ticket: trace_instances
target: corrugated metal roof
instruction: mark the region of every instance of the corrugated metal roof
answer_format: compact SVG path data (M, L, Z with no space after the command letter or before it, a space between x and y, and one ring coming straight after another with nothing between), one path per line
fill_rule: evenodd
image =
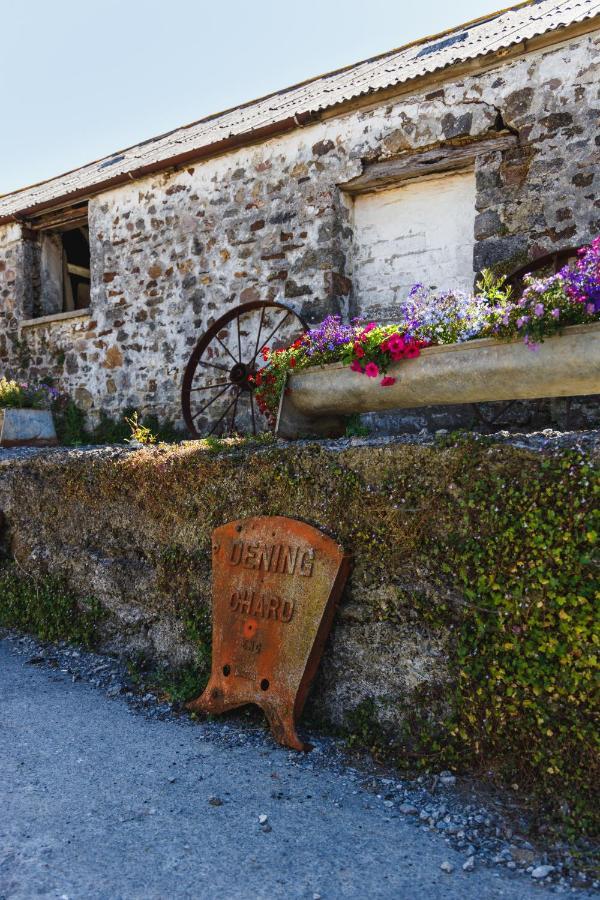
M219 152L228 140L248 141L309 120L310 116L337 105L515 45L545 33L600 16L600 0L531 0L531 1L461 26L447 33L413 43L404 47L287 89L253 102L204 119L142 143L58 177L0 198L0 222L17 214L33 212L101 189L183 159Z

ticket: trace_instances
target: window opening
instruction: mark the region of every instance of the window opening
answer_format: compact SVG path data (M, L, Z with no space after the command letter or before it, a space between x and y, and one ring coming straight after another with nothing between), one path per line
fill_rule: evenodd
M86 309L90 306L91 275L90 270L90 242L86 208L59 213L32 223L33 233L37 238L35 251L37 264L33 280L33 318Z

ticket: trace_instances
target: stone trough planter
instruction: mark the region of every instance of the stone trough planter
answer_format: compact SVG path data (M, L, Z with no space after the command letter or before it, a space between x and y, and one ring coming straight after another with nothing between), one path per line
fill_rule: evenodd
M52 413L48 410L17 408L0 409L0 447L33 446L54 446L58 444Z
M600 324L567 327L561 335L546 339L534 352L520 339L509 343L485 339L458 344L431 347L422 351L420 357L391 364L388 374L398 379L395 384L385 388L380 385L380 378L370 378L340 363L308 369L288 377L287 391L282 395L277 422L277 435L289 439L312 436L335 436L343 433L347 416L352 414L429 406L590 395L600 393Z

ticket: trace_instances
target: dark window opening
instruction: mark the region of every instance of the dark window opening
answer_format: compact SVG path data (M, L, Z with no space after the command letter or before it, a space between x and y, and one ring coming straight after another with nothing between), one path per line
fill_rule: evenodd
M90 306L90 288L91 284L89 231L86 218L80 217L73 221L58 222L56 227L46 227L41 222L36 228L36 248L37 270L33 285L33 317L39 317L86 309Z

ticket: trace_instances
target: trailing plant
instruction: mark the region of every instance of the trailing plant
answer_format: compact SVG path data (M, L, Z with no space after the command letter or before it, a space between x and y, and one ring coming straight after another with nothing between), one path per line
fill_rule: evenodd
M453 344L480 338L513 339L520 336L533 351L545 337L559 333L566 326L600 321L600 236L589 246L580 249L578 262L547 278L525 277L525 289L516 301L504 276L496 277L488 269L482 272L473 295L457 290L438 292L418 282L412 287L407 298L399 305L397 323L388 325L365 323L358 319L343 323L340 316L329 316L318 326L308 331L290 347L271 351L266 346L262 352L263 366L253 377L257 402L261 410L272 423L275 419L288 374L313 366L341 362L356 372L378 380L382 388L395 384L396 376L386 374L391 363L418 356L423 347L433 344Z

